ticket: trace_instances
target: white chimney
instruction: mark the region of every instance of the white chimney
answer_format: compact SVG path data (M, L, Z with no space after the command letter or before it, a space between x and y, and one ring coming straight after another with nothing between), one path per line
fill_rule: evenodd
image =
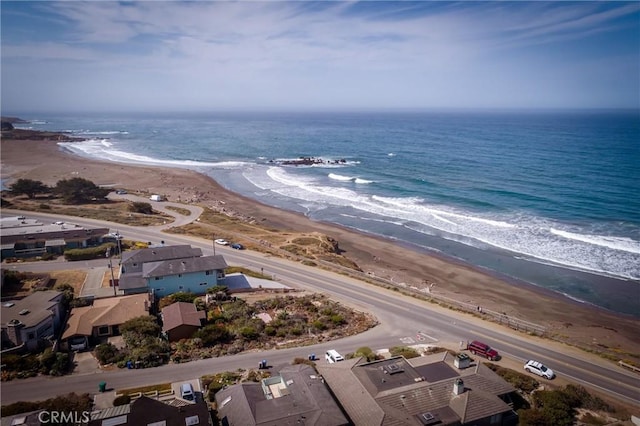
M454 385L453 391L454 395L461 395L464 391L464 384L462 379L459 378L455 380Z

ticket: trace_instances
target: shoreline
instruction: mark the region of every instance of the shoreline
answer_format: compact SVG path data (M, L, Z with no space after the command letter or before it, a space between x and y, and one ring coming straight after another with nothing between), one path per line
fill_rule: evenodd
M580 302L558 292L469 264L441 253L431 252L380 236L365 233L340 225L312 220L300 213L277 209L228 190L207 175L188 169L147 166L86 159L60 147L55 141L2 139L2 179L31 178L52 186L60 179L81 176L99 185L116 185L127 189L168 195L169 200L209 207L224 205L227 210L241 212L244 216L253 217L261 226L286 231L320 232L337 240L346 257L358 264L365 273L418 287L435 282L434 292L438 294L545 326L553 334L564 336L566 341L599 350L605 347L623 349L625 353L640 354L640 343L636 342L640 321L631 315L614 312L587 302ZM29 150L22 149L24 144L30 144Z

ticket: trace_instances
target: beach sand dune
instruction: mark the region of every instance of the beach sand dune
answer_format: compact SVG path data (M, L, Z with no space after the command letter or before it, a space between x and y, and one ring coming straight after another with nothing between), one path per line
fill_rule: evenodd
M89 160L63 151L55 141L29 140L14 140L3 138L1 144L2 179L31 178L53 186L58 180L81 176L99 185L110 185L149 194L154 193L166 195L169 200L200 204L204 206L223 206L228 211L241 212L246 217L251 217L262 226L283 231L318 232L337 240L344 256L355 262L366 273L415 287L429 287L435 293L545 326L560 339L598 351L608 350L626 354L640 354L638 335L640 321L567 299L556 294L530 285L515 283L490 275L478 269L442 258L414 251L384 239L365 235L338 226L312 221L302 215L273 208L227 191L207 176L188 170L147 167Z

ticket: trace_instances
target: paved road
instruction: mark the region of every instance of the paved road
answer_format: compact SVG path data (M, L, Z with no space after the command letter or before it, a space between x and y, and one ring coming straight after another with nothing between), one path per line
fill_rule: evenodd
M347 354L362 345L377 348L418 343L459 342L478 338L498 349L503 356L522 362L532 357L547 364L561 376L606 392L619 399L640 405L639 376L601 359L556 343L523 335L506 328L420 301L337 274L255 252L233 250L227 247L216 247L217 254L223 254L229 264L246 266L275 276L277 280L287 285L326 293L356 308L374 313L382 325L360 335L310 347L262 352L257 354L245 354L176 365L169 365L150 370L118 371L100 373L100 380L106 380L110 386L118 387L151 384L160 382L187 379L222 370L255 367L260 359L267 358L271 363L288 362L295 356L305 357L312 352L320 354L331 347ZM66 389L85 392L95 392L98 379L93 375L70 376L57 379L38 378L2 384L3 402L41 399ZM156 229L119 226L120 232L127 238L149 241L163 240L168 244L191 244L202 249L207 256L213 252L211 241L161 233ZM104 224L96 221L72 218L68 221L88 225Z
M174 217L174 221L152 228L156 228L163 229L171 227L177 227L185 225L194 221L201 215L204 209L201 207L192 205L177 203L166 201L152 201L148 198L143 197L130 194L117 194L114 192L108 195L108 199L119 200L126 199L132 201L149 203L152 205L153 209ZM183 215L168 207L174 207L183 210L187 210L191 213L188 215Z

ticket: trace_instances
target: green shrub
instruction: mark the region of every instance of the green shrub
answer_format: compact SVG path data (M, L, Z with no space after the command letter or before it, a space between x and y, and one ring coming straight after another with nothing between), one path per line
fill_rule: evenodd
M99 246L79 249L69 249L64 251L64 255L65 259L69 261L88 260L101 258L105 258L107 250L108 248L112 253L116 253L115 252L116 243L106 243Z
M390 354L393 356L402 356L407 359L412 358L414 358L420 356L420 355L415 349L403 346L397 346L389 349Z
M119 352L115 345L109 343L105 343L97 346L94 351L96 358L102 365L116 363L122 359L122 357Z
M486 363L484 364L492 370L506 381L517 389L527 394L528 394L536 390L539 386L539 382L533 378L523 373L511 369L505 368L493 363Z
M114 407L116 406L120 406L129 404L131 401L131 396L127 394L123 394L125 395L120 395L115 398L113 402Z
M144 202L132 202L129 206L129 211L136 213L147 214L153 214L153 209L150 203Z

